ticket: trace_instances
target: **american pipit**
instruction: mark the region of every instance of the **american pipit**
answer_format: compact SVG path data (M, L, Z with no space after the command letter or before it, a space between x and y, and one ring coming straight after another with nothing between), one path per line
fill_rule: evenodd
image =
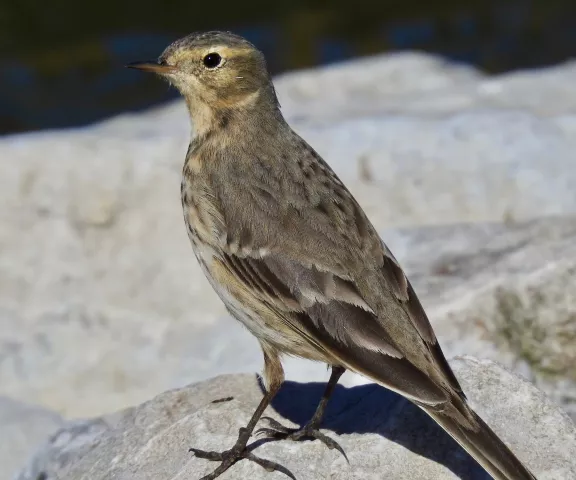
M194 252L206 276L230 312L258 338L264 355L264 375L268 389L246 427L240 429L236 445L221 453L191 449L197 457L222 462L205 480L214 479L243 457L293 477L287 469L278 464L255 456L246 444L262 414L282 384L284 377L280 356L284 353L327 363L332 367L331 377L314 416L307 425L297 430L288 429L271 419L260 432L276 438L300 439L313 437L340 451L339 445L318 430L330 394L345 369L353 370L400 394L424 410L482 465L497 480L532 480L536 479L469 406L466 398L444 356L427 317L407 277L352 195L322 158L285 123L262 53L246 40L230 33L213 32L190 35L171 44L156 62L135 63L129 66L161 74L180 90L185 99L195 131L185 159L181 189L185 221Z

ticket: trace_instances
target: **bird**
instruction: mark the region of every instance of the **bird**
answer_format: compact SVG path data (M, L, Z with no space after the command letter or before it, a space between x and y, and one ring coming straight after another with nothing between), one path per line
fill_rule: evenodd
M229 312L257 338L263 354L265 391L247 426L240 428L235 445L222 452L189 449L196 457L219 462L215 470L201 480L213 480L241 460L253 461L270 471L279 471L294 479L294 475L281 464L256 456L247 443L256 433L277 440L317 440L345 454L339 444L319 430L326 405L341 375L349 369L405 397L425 412L447 432L496 480L532 480L536 478L471 407L444 355L427 316L407 276L352 194L321 156L291 128L283 116L264 55L248 40L229 31L195 32L170 44L157 60L131 63L128 67L158 74L179 90L186 103L193 129L183 168L181 194L184 220L192 248L203 272ZM281 359L286 355L327 363L331 368L330 378L312 419L299 429L288 428L263 414L285 380ZM258 421L268 422L255 432Z

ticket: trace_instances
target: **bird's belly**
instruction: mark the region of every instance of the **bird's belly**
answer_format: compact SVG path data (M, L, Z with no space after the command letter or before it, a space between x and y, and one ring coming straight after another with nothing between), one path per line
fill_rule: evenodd
M281 353L327 363L335 363L317 349L304 340L301 336L276 323L278 321L273 321L255 312L246 309L246 307L233 298L231 299L226 299L219 293L231 315L237 319L264 345L273 347Z
M296 333L273 314L267 314L265 305L256 305L248 300L240 298L228 282L224 281L211 268L214 251L208 248L200 247L197 239L192 241L193 250L206 277L217 294L223 302L231 315L242 323L261 343L276 348L279 352L314 360L330 363L326 356L311 345L300 335Z
M281 352L291 355L298 356L314 360L325 361L324 357L315 349L310 346L304 339L278 320L274 314L266 315L265 308L258 311L253 310L243 302L236 298L231 292L214 281L210 280L220 298L221 298L231 315L238 320L262 343L266 345L272 346Z

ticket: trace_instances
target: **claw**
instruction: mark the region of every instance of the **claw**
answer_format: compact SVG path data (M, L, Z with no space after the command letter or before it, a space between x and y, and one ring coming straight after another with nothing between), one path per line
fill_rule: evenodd
M350 464L349 460L343 448L339 444L339 443L334 440L326 435L322 434L320 431L316 430L308 433L307 435L316 439L320 441L326 445L330 449L335 449L343 455L348 464Z
M196 457L213 461L223 460L223 453L212 451L205 451L193 448L189 448L189 452L193 453Z
M300 429L289 428L282 425L277 421L269 417L262 417L261 421L264 420L269 424L269 428L261 428L256 431L256 436L265 436L269 438L280 440L287 439L294 441L299 441L309 439L315 439L320 441L330 449L334 449L341 453L348 463L350 463L348 458L343 448L334 440L321 432L312 425L308 425Z
M196 457L212 461L221 461L220 466L210 474L201 478L200 480L214 480L220 475L237 462L243 459L255 462L270 472L277 471L287 476L292 480L297 480L290 470L278 463L262 458L258 457L251 452L247 446L241 449L236 446L231 449L223 452L206 451L190 447L189 452L193 453Z
M282 435L286 432L278 432L277 430L270 428L261 428L257 430L256 429L255 435L258 437L279 438L277 439L286 438L285 435L283 437L278 435Z
M296 480L296 477L292 473L292 472L285 467L278 463L268 460L260 458L256 456L249 452L245 458L254 462L260 465L264 468L269 472L277 471L287 476L291 479Z
M265 416L260 419L266 421L269 425L273 429L279 432L288 433L286 434L291 434L297 431L297 429L286 427L281 424L277 421L271 417Z

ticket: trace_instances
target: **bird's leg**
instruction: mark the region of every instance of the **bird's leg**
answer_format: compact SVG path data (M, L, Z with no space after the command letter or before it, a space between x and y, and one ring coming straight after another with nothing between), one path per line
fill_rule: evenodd
M207 451L194 448L190 448L189 452L193 452L196 457L214 461L221 461L220 465L210 474L201 478L200 480L212 480L218 477L238 461L244 459L252 461L260 465L268 471L278 471L285 474L292 479L296 480L294 476L288 469L277 463L255 456L247 445L257 423L264 411L278 391L284 379L284 373L278 355L273 351L263 348L265 365L264 374L268 386L267 391L256 409L246 427L240 428L238 437L236 442L232 448L223 452Z
M269 425L269 428L261 428L255 433L277 439L288 439L296 441L310 439L315 439L319 440L331 449L337 449L347 459L345 452L337 442L319 431L319 427L323 417L325 409L339 379L346 369L340 366L332 366L332 370L331 375L321 399L314 414L308 423L304 426L298 429L289 428L285 427L275 420L269 417L263 417L262 420L266 420Z

